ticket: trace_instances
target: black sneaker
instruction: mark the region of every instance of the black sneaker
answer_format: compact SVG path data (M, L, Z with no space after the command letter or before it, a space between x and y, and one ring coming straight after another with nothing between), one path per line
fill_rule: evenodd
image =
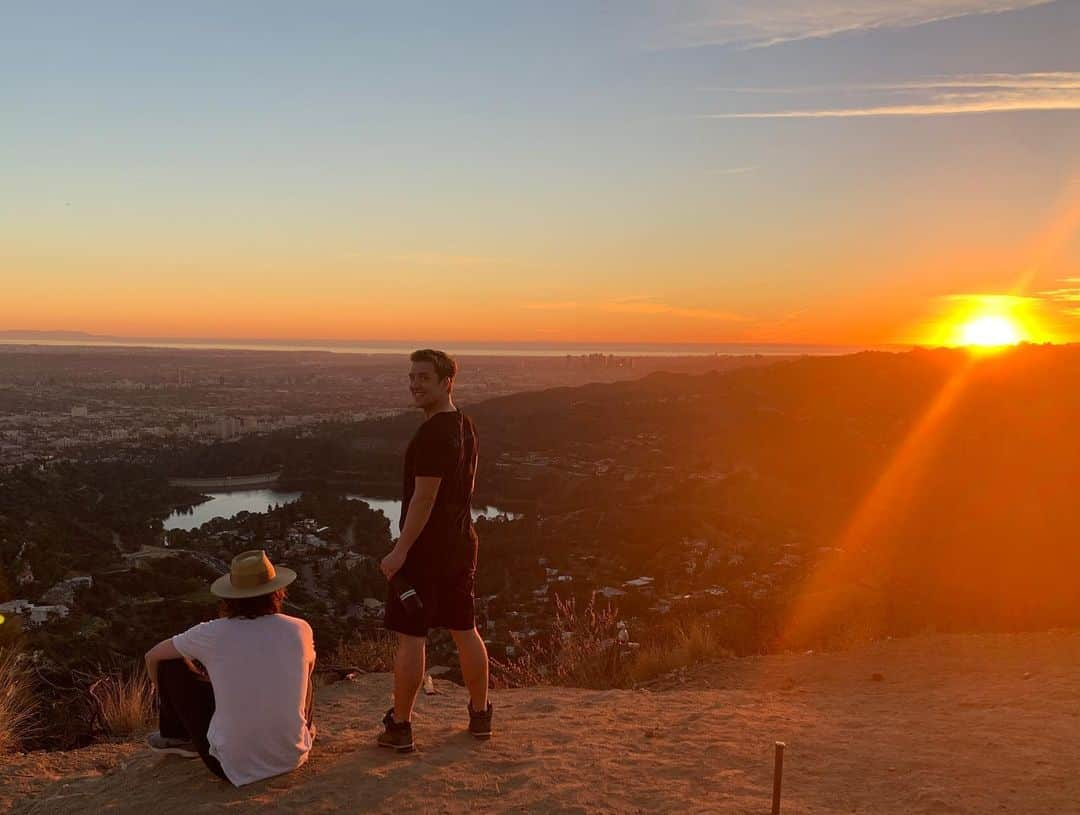
M410 722L398 722L394 720L393 708L390 708L384 717L383 722L385 729L378 737L377 741L379 746L393 749L397 752L405 753L413 751L414 745Z
M469 724L469 733L478 739L489 739L492 735L492 723L493 707L491 703L488 703L485 711L477 712L473 709L470 701L468 704L468 710L470 719Z

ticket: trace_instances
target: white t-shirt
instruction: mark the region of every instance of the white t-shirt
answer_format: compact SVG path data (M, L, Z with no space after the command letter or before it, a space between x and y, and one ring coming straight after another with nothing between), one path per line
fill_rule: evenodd
M239 786L296 769L307 759L313 738L305 719L310 667L315 659L312 629L306 621L279 613L255 618L222 618L200 624L172 638L173 645L183 656L203 663L213 686L215 709L207 734L211 755L217 758L230 782Z

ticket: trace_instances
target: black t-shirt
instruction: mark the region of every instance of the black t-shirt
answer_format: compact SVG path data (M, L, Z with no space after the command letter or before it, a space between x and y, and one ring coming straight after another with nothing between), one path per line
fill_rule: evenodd
M411 549L406 562L406 571L416 576L434 569L441 573L475 568L476 538L471 515L471 504L478 459L478 442L475 426L470 418L456 410L434 414L422 424L410 442L406 452L403 476L403 498L399 529L403 528L415 487L415 477L438 477L442 479L429 520Z

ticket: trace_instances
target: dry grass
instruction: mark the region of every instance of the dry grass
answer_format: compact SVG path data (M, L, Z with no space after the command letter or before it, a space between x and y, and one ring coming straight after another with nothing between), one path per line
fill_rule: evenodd
M24 739L33 733L35 722L35 710L30 675L19 659L19 655L14 648L0 648L0 755L19 749Z
M396 647L396 637L388 631L378 629L354 639L343 640L325 657L320 656L316 670L351 667L366 672L388 672L393 670L394 655Z
M505 663L492 660L496 684L503 687L520 687L543 684L591 688L621 687L627 683L629 658L618 642L618 614L612 607L597 608L593 600L579 613L573 601L565 602L557 600L552 634L549 639L531 644L521 656Z
M720 639L705 621L690 619L667 624L652 631L641 646L635 650L618 642L619 622L617 612L610 608L598 609L592 601L581 613L571 603L557 604L554 629L550 638L531 644L521 656L503 663L493 660L493 674L499 687L523 687L545 684L592 688L627 687L700 662L732 655L731 651L720 644Z
M709 626L701 621L691 620L678 623L669 629L658 631L639 649L630 668L630 676L634 682L641 682L708 659L731 655L731 651L719 645L716 637Z
M102 725L110 735L124 736L142 733L149 729L154 722L156 695L154 689L145 673L137 670L127 675L109 675L100 679L90 687L90 694L94 701Z

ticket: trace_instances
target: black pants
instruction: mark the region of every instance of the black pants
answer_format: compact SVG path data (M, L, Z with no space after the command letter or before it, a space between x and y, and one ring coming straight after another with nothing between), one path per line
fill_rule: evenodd
M159 731L162 737L188 739L192 742L206 766L216 775L228 780L218 760L210 754L207 733L215 708L215 701L211 682L199 680L182 659L163 660L158 665L159 724Z

